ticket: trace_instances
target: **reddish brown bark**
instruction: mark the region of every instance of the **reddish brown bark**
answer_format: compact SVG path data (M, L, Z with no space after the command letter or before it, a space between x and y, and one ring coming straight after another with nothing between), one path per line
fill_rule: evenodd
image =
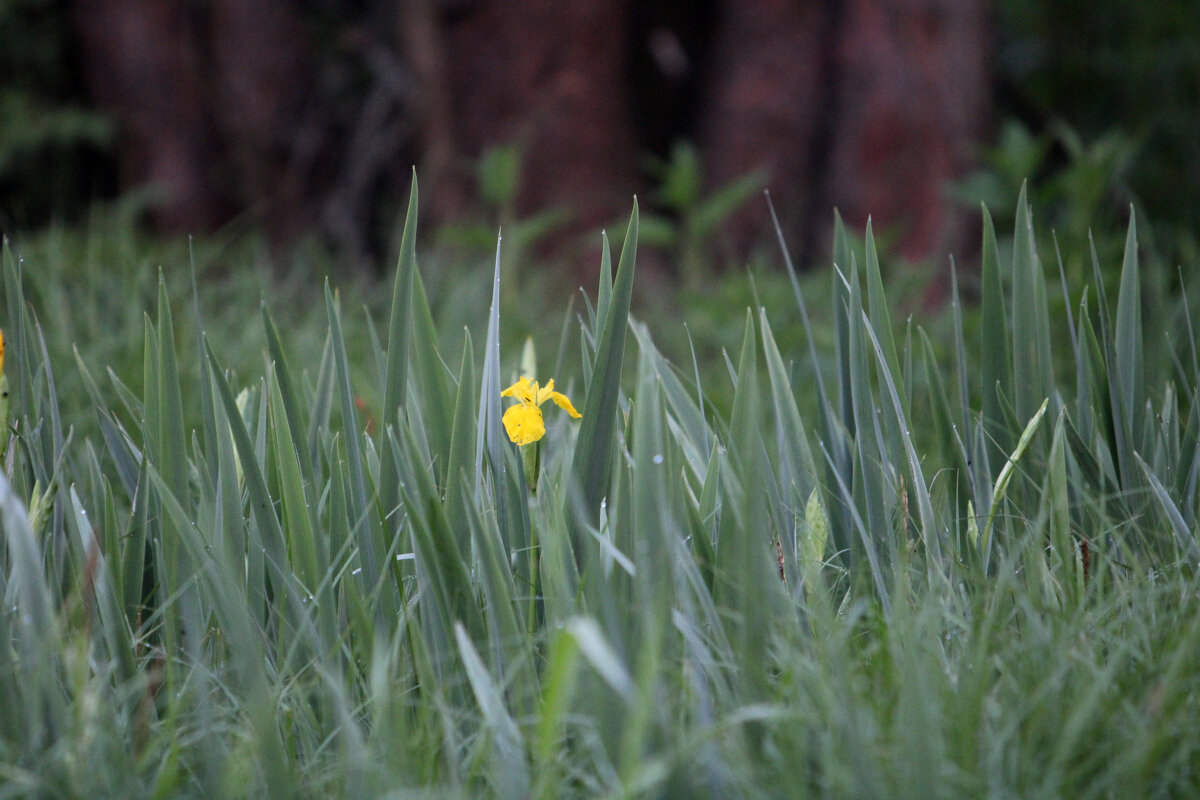
M210 229L247 209L280 240L299 234L313 214L300 214L302 187L287 175L290 146L296 134L307 75L301 31L290 3L273 0L214 0L201 6L163 0L78 0L75 10L87 81L97 105L113 114L121 124L120 159L125 187L151 184L162 194L152 213L158 225L167 230L192 232Z
M637 151L624 66L624 25L627 11L623 2L570 3L559 0L528 0L519 4L502 0L481 0L456 19L449 20L445 29L457 148L465 158L476 157L488 144L516 142L524 153L519 209L526 213L558 206L569 208L579 226L595 227L627 210L637 181Z
M125 187L154 182L167 192L155 220L168 230L205 230L246 212L283 240L321 225L352 257L367 257L380 209L404 196L410 155L421 163L426 208L437 223L458 218L479 195L472 182L474 162L491 145L516 143L525 154L516 211L520 216L558 207L574 213L572 232L587 232L624 215L642 177L638 159L652 137L658 149L673 136L698 140L712 188L760 168L766 172L790 240L805 262L821 251L834 205L857 227L872 213L879 228L896 227L902 255L937 255L956 246L961 225L942 187L964 171L987 112L984 0L712 0L687 19L688 7L665 3L659 15L633 15L629 1L495 0L418 0L376 9L371 25L353 19L354 5L328 4L346 15L331 58L341 59L337 81L322 81L329 63L311 57L302 15L317 13L299 0L214 0L200 5L174 0L75 0L85 69L98 105L112 112L122 126L121 161ZM631 64L675 64L684 74L690 98L673 134L669 118L647 113ZM765 208L758 201L741 210L728 227L740 252L770 233ZM629 46L712 41L669 59L635 59ZM671 20L713 30L675 37ZM634 31L638 24L655 26L649 39Z
M832 21L825 3L766 0L747 2L729 0L722 5L714 48L708 99L699 134L711 186L715 188L757 169L765 172L776 207L787 227L794 230L823 177L812 155L820 147L829 111L824 81L828 79L827 40ZM768 216L763 205L755 203L741 210L729 224L729 234L742 252L765 233Z
M213 184L213 175L206 166L215 162L213 135L205 119L206 108L194 20L181 5L157 0L82 0L76 4L76 20L82 44L86 78L98 106L116 116L121 130L119 159L122 184L127 188L152 183L165 194L154 215L159 225L170 230L204 229L216 224L225 214Z
M308 230L316 217L312 204L304 195L304 176L288 168L301 124L305 91L311 78L304 45L304 32L292 3L275 0L219 0L209 3L209 44L213 116L225 157L235 178L227 189L237 207L250 209L277 240L291 240Z
M456 146L454 97L448 63L449 59L437 0L413 0L397 12L398 39L412 67L419 90L415 96L414 113L420 174L424 185L434 189L424 205L434 219L452 219L461 214L468 201L469 191Z
M983 131L988 103L985 65L986 15L982 0L840 0L809 2L766 0L750 3L727 0L718 33L711 104L701 135L714 186L759 167L769 172L771 190L794 244L807 260L820 250L832 208L838 207L850 224L861 227L872 214L877 227L897 226L900 254L916 258L944 252L961 241L962 221L945 195L946 182L964 174L973 148ZM766 234L766 217L758 208L744 210L733 223L732 232L743 246Z
M867 215L873 215L877 225L897 226L901 235L897 245L900 254L913 258L943 254L962 244L964 218L946 196L946 183L963 175L983 132L987 109L985 65L985 14L981 3L945 0L848 0L846 25L838 49L841 85L830 170L828 203L841 209L849 224L864 225Z

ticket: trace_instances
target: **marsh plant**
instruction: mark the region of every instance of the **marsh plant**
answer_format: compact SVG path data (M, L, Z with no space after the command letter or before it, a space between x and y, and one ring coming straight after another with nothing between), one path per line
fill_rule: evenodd
M630 315L639 225L635 205L615 269L605 240L597 293L567 327L554 371L509 361L501 350L498 257L490 313L454 353L440 349L416 258L414 181L386 326L347 318L326 286L323 346L300 350L264 307L265 357L261 372L231 372L200 325L177 329L165 283L144 328L141 390L96 363L51 363L42 333L55 319L27 303L19 259L4 254L4 371L10 407L0 492L0 797L539 797L1176 797L1200 795L1200 602L1197 591L1200 460L1200 366L1186 309L1166 340L1145 341L1136 229L1131 218L1124 252L1120 280L1115 298L1096 280L1051 317L1048 300L1062 283L1040 262L1024 193L1017 204L1011 257L999 258L992 220L983 212L979 305L969 338L955 288L949 339L934 346L921 327L893 325L870 228L859 251L839 227L831 270L834 352L780 351L765 312L747 309L741 346L719 365L672 364L656 348L650 327ZM78 369L100 433L83 439L61 415L55 375ZM350 364L345 327L367 326L370 364ZM808 325L806 301L789 263L797 310Z

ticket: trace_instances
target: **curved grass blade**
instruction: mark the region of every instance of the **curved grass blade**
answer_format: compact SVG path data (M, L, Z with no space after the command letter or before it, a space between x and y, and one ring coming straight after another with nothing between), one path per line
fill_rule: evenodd
M250 509L258 528L267 560L277 567L286 563L286 547L282 527L274 509L274 501L269 491L254 442L251 438L231 389L225 378L223 368L206 340L205 349L209 365L210 378L215 385L217 397L223 406L240 463L250 502Z
M714 600L732 612L736 620L731 633L739 653L751 663L766 664L771 631L764 621L772 618L779 607L774 601L782 594L771 590L783 587L779 579L771 574L771 533L765 499L769 478L765 473L765 451L760 434L762 423L757 382L756 335L752 312L747 309L737 372L738 382L731 411L728 446L735 473L725 484L727 506L722 511L716 550L717 566ZM755 673L746 676L749 688L756 693L763 689L762 674Z
M377 621L394 618L398 610L398 598L394 582L383 579L383 566L380 551L380 517L370 505L367 478L364 468L364 456L361 448L359 424L350 381L349 367L339 313L327 281L325 288L325 301L336 379L336 391L341 413L348 471L350 523L355 534L367 587L378 587L380 592L375 607ZM390 512L391 506L384 505L384 512ZM381 469L381 484L386 479ZM385 464L393 459L383 458Z
M491 475L491 491L504 547L510 551L523 551L529 538L528 496L518 488L524 485L523 470L517 469L511 472L501 425L500 348L499 342L501 255L502 237L498 235L493 278L492 294L484 359L481 377L475 450L476 495L482 494L486 485L484 466L485 456ZM518 570L528 576L527 566L521 565Z
M1002 387L1012 387L1011 355L1007 345L1010 341L1006 311L1007 303L999 263L997 241L993 222L987 208L983 206L983 235L981 265L981 295L980 302L982 317L980 340L980 358L982 423L986 432L987 471L994 472L1003 461L1009 440L1008 429L1004 422L1004 414L999 393Z
M122 608L119 593L114 587L108 563L74 486L68 491L72 514L68 515L69 525L80 539L81 549L93 575L90 588L99 617L99 626L111 659L116 662L121 681L132 681L136 679L137 669L134 660L134 648L128 622Z
M608 315L613 289L613 283L611 251L609 240L606 232L602 232L601 265L599 279L593 340L598 342L602 333L601 327Z
M1138 267L1136 221L1131 209L1118 296L1113 344L1113 361L1110 375L1114 392L1114 427L1116 434L1117 454L1122 478L1128 488L1135 488L1132 480L1135 474L1132 456L1136 445L1135 440L1143 414L1145 372L1139 271Z
M525 759L525 745L519 729L505 706L502 694L481 660L466 631L461 624L455 624L455 636L467 677L483 717L483 722L492 739L494 766L490 773L499 797L511 800L522 800L530 796L531 783Z
M772 393L772 399L775 410L776 437L779 452L781 489L791 489L793 499L803 500L815 487L818 477L807 435L798 408L788 375L767 319L766 308L761 308L760 315L761 336Z
M879 363L879 371L898 427L902 435L902 441L912 480L912 492L916 497L923 543L925 547L927 570L931 577L936 573L940 575L941 551L939 537L928 488L921 466L921 462L912 440L910 425L906 418L897 388L886 366L886 358L881 346L864 312L862 316L863 330L867 333Z
M416 269L415 243L418 205L418 185L414 168L406 218L402 236L389 319L387 365L384 380L384 397L381 411L380 440L381 452L386 451L387 431L396 424L398 411L406 400L410 342L412 326L412 299L414 276ZM386 455L381 459L379 485L380 502L386 513L396 507L399 495L398 481L394 459ZM352 470L356 461L357 445L349 441L352 426L347 424L347 445ZM365 508L365 499L355 496L353 500L355 513L360 512L359 503ZM365 559L373 559L374 552L373 546L363 551ZM362 485L355 479L353 490L357 494ZM349 422L353 417L347 413L344 418Z
M465 332L463 354L454 406L451 439L444 484L444 494L450 531L465 538L470 535L466 525L466 509L457 489L461 481L470 476L471 456L475 448L475 432L474 427L476 414L471 402L475 388L474 363L472 341L469 332ZM477 482L472 478L471 486ZM465 548L463 552L469 552L469 548Z
M307 440L308 418L301 414L300 398L278 331L265 303L261 307L261 314L270 357L274 364L273 369L289 427L291 439L298 445ZM313 454L309 448L298 446L296 450L301 470L305 480L311 482L314 475Z
M430 450L436 457L435 465L444 480L449 478L444 472L447 467L452 436L454 398L451 392L452 372L442 359L437 347L438 336L420 272L414 269L411 309L412 314L410 351L409 396L421 397L419 408L422 418L422 428L429 441Z
M1189 528L1176 504L1171 498L1166 488L1139 454L1133 453L1136 461L1149 484L1154 495L1168 520L1176 542L1182 552L1186 554L1187 560L1194 564L1200 563L1200 549L1195 532Z
M607 313L603 319L601 336L597 344L596 357L591 377L571 469L583 493L586 513L597 516L603 498L607 494L615 448L620 382L635 266L638 231L638 207L635 199ZM574 536L577 555L584 549L582 536Z
M872 325L880 341L887 360L886 365L892 375L902 375L896 348L892 325L883 285L878 254L873 236L871 219L868 218L864 235L866 247L864 265L866 279L869 316Z
M1050 400L1046 399L1028 422L1014 451L1008 458L996 479L992 494L992 504L988 512L982 536L982 547L984 551L984 564L985 572L990 561L993 527L997 509L1004 496L1015 469L1037 432Z
M1033 416L1042 400L1054 396L1048 310L1044 277L1034 242L1032 217L1023 186L1018 199L1014 235L1012 277L1013 281L1012 302L1012 318L1013 376L1022 378L1012 383L1014 408L1018 419L1028 419Z

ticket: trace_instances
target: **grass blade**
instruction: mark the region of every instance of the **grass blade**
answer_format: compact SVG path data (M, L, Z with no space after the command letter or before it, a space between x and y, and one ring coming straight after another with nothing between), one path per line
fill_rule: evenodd
M1138 264L1136 222L1132 208L1126 240L1117 304L1113 346L1112 385L1115 390L1114 424L1118 459L1123 481L1127 487L1132 487L1136 473L1132 457L1137 433L1141 428L1140 420L1143 415L1145 374L1139 269Z
M350 492L348 497L351 529L354 530L366 585L372 587L376 601L374 606L377 620L394 619L398 609L398 599L395 583L385 577L381 551L380 517L368 501L375 494L368 486L360 440L361 434L350 379L350 373L339 312L327 282L324 294L336 379L335 384L342 420ZM392 511L392 507L385 505L383 511L385 515ZM381 469L380 482L388 477ZM382 464L389 463L393 459L383 458Z
M415 252L418 202L418 185L414 169L407 213L401 241L389 320L387 348L387 365L384 380L384 397L381 411L380 450L386 450L387 430L396 424L399 410L406 400L412 316L412 298L416 260ZM379 483L380 502L387 513L396 507L399 492L395 471L394 458L381 459ZM356 496L353 501L356 513L365 508L365 498ZM369 562L374 559L373 545L363 550L363 555ZM350 459L353 463L357 447L348 443ZM349 423L354 417L344 409L344 419ZM358 495L361 481L354 480L354 492ZM347 432L355 427L347 423Z
M495 765L492 771L492 777L498 796L510 800L523 800L529 797L531 787L530 778L525 760L525 745L519 729L505 707L503 698L461 624L455 625L455 635L468 679L483 717L484 725L491 735Z
M982 410L982 423L987 434L988 471L995 471L1003 461L1009 442L1009 438L1000 396L1001 388L1013 386L1009 332L1006 311L1008 304L1001 275L996 236L991 217L985 206L982 210L983 220L983 237L981 263L982 282L980 303L982 314L980 337L980 362Z
M1033 416L1043 399L1052 396L1054 384L1052 369L1048 311L1044 278L1034 242L1032 217L1023 187L1018 200L1014 233L1012 277L1013 281L1012 310L1013 376L1021 376L1021 380L1008 384L1013 387L1013 403L1018 419L1028 419Z
M615 449L620 382L635 268L638 231L638 207L635 201L619 263L608 310L603 320L602 332L596 348L596 357L585 403L572 465L572 471L582 491L586 513L593 516L598 515L601 501L607 495ZM583 536L575 535L573 539L578 557L587 549Z

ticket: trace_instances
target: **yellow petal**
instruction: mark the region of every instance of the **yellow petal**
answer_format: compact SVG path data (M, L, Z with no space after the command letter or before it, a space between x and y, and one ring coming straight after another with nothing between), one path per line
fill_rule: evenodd
M537 441L544 436L545 430L542 412L534 405L527 405L523 403L509 407L503 416L502 421L511 440L521 446Z
M538 389L536 382L534 385L536 397L536 404L540 406L550 398L553 393L554 380L550 379L545 386L545 387Z
M501 392L501 397L514 397L518 399L523 403L533 403L537 392L537 383L535 382L531 385L528 377L521 377L513 384Z
M564 394L557 392L550 392L549 397L554 403L568 412L571 417L576 418L581 418L581 413L576 410L569 399Z

